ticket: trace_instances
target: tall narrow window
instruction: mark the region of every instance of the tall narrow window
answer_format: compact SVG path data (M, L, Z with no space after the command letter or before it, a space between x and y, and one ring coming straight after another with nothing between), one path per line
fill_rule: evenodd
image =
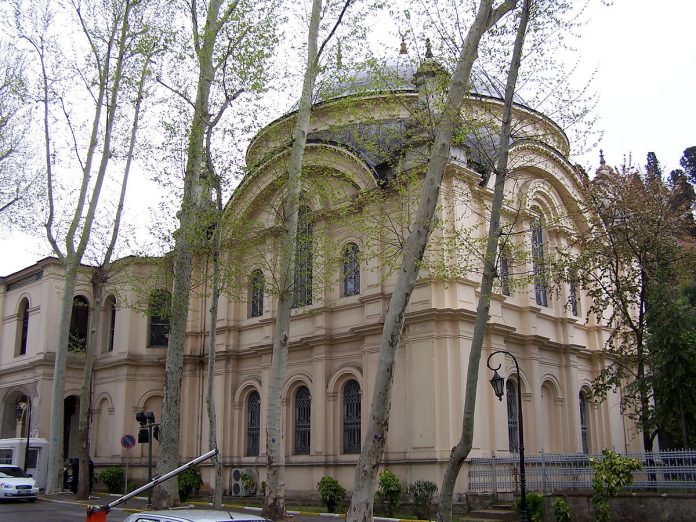
M302 205L299 209L298 214L297 235L295 257L294 286L293 289L293 302L292 307L295 308L312 304L313 254L313 226L309 219L309 207Z
M115 329L116 321L116 302L114 297L110 296L107 300L108 328L107 347L106 345L107 352L113 352L114 348Z
M170 325L171 295L167 290L157 289L151 292L148 307L149 323L150 321L148 346L152 347L159 346L167 346Z
M510 296L511 294L510 289L509 276L508 257L503 255L500 259L499 273L501 288L501 293L506 296Z
M341 268L342 286L342 296L350 296L360 294L360 277L359 250L357 245L353 243L348 243L344 248L342 254Z
M581 435L582 451L585 454L589 453L588 419L588 412L587 397L585 391L581 390L579 393L580 426Z
M507 409L508 425L509 447L509 451L512 453L519 453L518 422L518 417L517 392L516 383L508 379L506 383L506 393Z
M260 425L260 396L257 391L253 391L249 395L247 402L247 433L246 456L259 456Z
M89 303L84 296L74 296L69 334L69 341L68 350L75 352L86 352L89 323Z
M259 317L263 315L264 311L265 278L261 270L258 269L253 271L249 279L249 294L248 298L249 306L249 317Z
M24 355L27 353L28 332L29 324L29 303L26 298L21 301L19 308L18 315L17 343L17 347L15 352L17 356Z
M544 259L543 229L540 217L536 217L531 227L532 243L532 257L534 281L536 303L541 306L548 307L548 302L546 285Z
M311 410L311 397L307 387L303 386L297 390L295 397L295 413L294 417L295 421L294 431L295 433L294 454L299 455L308 455L310 452L310 432Z
M577 291L577 282L575 277L571 275L568 282L569 288L568 302L568 306L571 312L575 316L579 316L579 311Z
M343 454L356 454L361 452L361 391L360 386L355 380L351 380L346 383L343 393Z

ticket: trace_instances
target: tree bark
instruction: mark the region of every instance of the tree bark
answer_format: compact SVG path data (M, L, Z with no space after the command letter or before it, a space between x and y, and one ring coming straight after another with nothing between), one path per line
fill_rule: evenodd
M267 476L263 515L273 520L281 520L289 518L285 507L285 490L284 477L285 455L282 421L282 398L283 384L286 370L291 307L293 299L294 259L301 185L301 171L304 151L311 114L312 96L317 73L318 39L322 0L313 0L308 37L308 47L307 62L303 83L303 88L293 134L293 140L288 172L286 214L284 222L285 226L282 236L278 305L274 330L272 359L270 372L266 426Z
M520 65L530 8L530 0L524 0L521 17L517 31L506 88L498 154L496 165L494 190L490 214L490 221L481 283L481 287L469 357L466 381L462 431L459 442L452 449L442 484L438 514L438 522L450 522L452 518L452 508L453 492L459 472L472 447L473 441L477 389L481 354L489 316L491 296L496 275L496 262L500 233L500 220L504 194L505 183L508 167L509 147L511 134L513 98Z
M213 0L209 3L200 46L195 49L199 65L196 97L187 150L187 160L181 209L179 213L180 225L176 238L173 287L170 320L170 330L165 370L165 379L160 438L160 449L157 465L157 474L163 475L177 467L179 457L180 401L183 360L190 293L193 251L198 241L201 208L207 200L204 179L207 175L205 168L204 138L208 127L210 90L214 77L213 55L214 47L221 25L218 17L223 0ZM154 488L152 503L159 510L179 505L177 481L166 481ZM197 33L198 29L193 20L195 39L198 43Z
M366 522L373 519L373 504L378 468L383 454L388 427L395 357L403 327L405 311L417 280L418 271L432 228L432 223L444 170L449 159L450 146L464 97L467 93L472 66L477 56L479 42L485 31L515 6L515 1L506 1L494 10L492 6L492 0L481 0L476 17L466 36L448 92L442 116L436 130L436 138L431 150L428 168L414 224L405 247L401 267L385 318L380 344L380 356L375 378L370 417L355 474L354 489L347 521Z

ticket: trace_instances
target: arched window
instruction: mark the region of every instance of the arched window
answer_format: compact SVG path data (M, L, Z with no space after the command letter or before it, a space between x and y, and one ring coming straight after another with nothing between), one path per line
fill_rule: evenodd
M351 380L346 383L343 392L343 454L356 454L361 452L361 391L359 383L355 380Z
M589 444L588 421L588 411L587 396L584 390L579 391L580 430L581 434L582 452L586 454L589 453Z
M259 456L260 425L260 394L256 391L252 391L249 395L247 401L247 417L246 436L247 440L246 445L246 456Z
M106 300L105 312L106 324L106 351L111 353L114 349L115 328L116 322L116 301L114 296L109 296Z
M299 209L298 214L297 235L296 242L293 299L292 307L295 308L305 306L312 304L313 256L313 225L309 220L309 216L310 208L303 204Z
M547 290L546 283L544 257L543 229L541 216L537 215L532 223L531 228L532 258L534 281L536 303L541 306L548 306Z
M507 254L500 257L499 275L501 287L501 291L502 295L509 296L511 295L510 287L509 274L509 264Z
M308 455L310 452L310 432L311 410L311 397L307 386L301 386L297 391L295 395L294 416L294 433L295 437L294 446L294 454L299 455Z
M509 379L506 381L506 392L507 410L509 445L509 451L512 453L519 453L518 423L518 417L517 390L516 383Z
M342 288L342 296L350 296L360 294L360 276L359 253L358 246L354 243L348 243L344 248L342 254L341 266Z
M264 311L265 278L261 270L257 269L252 272L249 279L248 300L249 305L248 314L249 317L259 317L263 315Z
M89 303L84 296L74 296L69 334L69 341L68 350L75 352L86 352L89 327Z
M15 352L16 356L26 355L27 351L28 332L29 324L29 301L25 298L20 303L17 317L18 321L17 336L16 334L17 342Z
M150 294L150 299L148 304L149 326L149 337L148 346L152 347L168 345L168 338L170 325L171 295L168 291L160 289L155 289Z

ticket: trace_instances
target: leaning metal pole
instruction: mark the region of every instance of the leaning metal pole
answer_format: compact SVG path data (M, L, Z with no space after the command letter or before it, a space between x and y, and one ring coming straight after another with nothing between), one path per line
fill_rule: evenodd
M500 353L508 355L513 359L515 365L517 377L517 404L518 426L519 449L520 461L520 483L521 503L520 508L521 512L520 517L521 522L528 522L528 516L526 498L526 479L525 468L524 445L523 417L521 395L521 382L519 366L517 360L513 354L504 350L495 350L489 356L487 362L487 367L492 370L496 371L501 368L501 364L494 368L490 366L490 361L493 356ZM502 400L502 396L498 397Z

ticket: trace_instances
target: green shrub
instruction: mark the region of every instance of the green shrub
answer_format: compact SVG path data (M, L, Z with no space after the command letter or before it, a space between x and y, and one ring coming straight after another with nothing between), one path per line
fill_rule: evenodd
M432 508L434 501L434 497L438 489L437 485L431 481L419 480L408 486L408 493L411 497L414 503L414 508L416 516L421 519L430 519Z
M203 483L201 472L198 466L194 465L177 475L180 500L185 501L199 490Z
M385 507L388 516L392 517L397 507L399 506L402 488L399 478L394 473L387 469L379 474L379 488L376 494L377 498Z
M564 498L558 497L554 502L555 522L570 522L570 510L569 506L567 502Z
M595 511L597 522L607 522L612 519L608 499L615 496L626 486L630 485L633 479L632 472L641 468L640 462L636 459L622 456L608 449L604 449L602 453L604 458L600 459L591 458L590 463L593 470L593 479L592 483L594 492L592 500Z
M124 489L124 469L119 467L109 467L94 476L96 481L105 485L110 493L122 493Z
M337 508L341 507L345 501L346 497L346 491L337 480L329 476L324 476L317 485L320 496L321 494L322 505L326 506L328 511L331 513L336 513Z
M244 495L247 496L252 496L256 494L256 483L250 475L246 473L242 473L240 478L242 482Z
M525 496L528 518L532 522L542 522L543 518L543 501L544 499L543 494L535 492L527 492ZM518 512L521 512L521 497L517 497L515 501L516 508Z

